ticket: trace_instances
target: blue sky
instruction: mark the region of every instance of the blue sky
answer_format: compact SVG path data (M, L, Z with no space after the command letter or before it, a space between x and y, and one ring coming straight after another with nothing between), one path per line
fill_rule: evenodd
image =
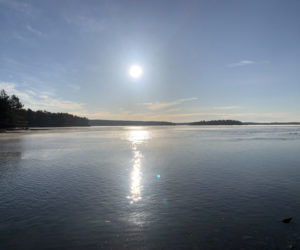
M34 1L0 0L0 87L19 96L27 108L66 112L97 119L157 120L180 121L191 121L217 119L236 119L244 121L300 121L300 0L240 0L154 1L112 1L71 0L59 1ZM140 64L145 71L140 79L132 79L127 72L131 64Z

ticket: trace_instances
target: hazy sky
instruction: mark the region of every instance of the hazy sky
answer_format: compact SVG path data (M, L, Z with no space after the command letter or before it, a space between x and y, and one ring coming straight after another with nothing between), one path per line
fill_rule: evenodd
M86 116L90 118L111 119L189 121L208 119L236 119L244 121L300 121L300 0L228 0L166 1L142 0L132 1L126 0L114 1L38 0L34 1L0 0L0 89L5 88L8 92L17 94L25 105L33 109L46 109L50 111L62 111ZM131 64L140 64L145 71L140 79L132 79L127 72Z

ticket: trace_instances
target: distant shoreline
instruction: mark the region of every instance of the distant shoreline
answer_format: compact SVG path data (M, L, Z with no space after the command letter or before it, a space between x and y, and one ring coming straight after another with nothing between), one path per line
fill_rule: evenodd
M236 120L227 119L219 120L211 120L207 121L203 120L194 122L189 122L179 123L163 121L141 121L119 120L113 120L97 119L91 120L85 117L80 117L72 114L64 113L54 113L40 110L34 111L30 109L24 109L22 104L17 96L14 95L10 96L6 94L5 90L1 90L0 95L1 108L0 123L0 133L10 131L15 132L32 129L41 129L45 130L44 128L82 127L97 126L179 126L183 125L194 126L211 126L254 125L300 125L300 122L244 122Z
M247 122L240 124L202 124L180 123L171 123L157 124L161 122L151 122L150 124L147 122L141 122L139 120L137 124L135 121L125 121L131 123L126 125L122 125L114 123L113 125L101 125L79 126L69 126L53 127L49 126L45 127L40 127L16 128L0 129L0 134L28 134L36 132L54 132L58 130L60 131L69 132L83 131L86 128L109 127L125 127L138 126L142 127L151 126L155 127L164 126L181 126L202 127L208 127L217 126L221 127L240 126L274 126L279 125L277 126L288 125L299 125L300 127L300 122L290 122L282 123L280 122L262 123Z
M222 126L243 125L300 125L300 122L243 122L236 120L216 120L192 122L180 123L169 122L159 121L137 121L115 120L89 120L90 127L91 126L169 126L180 126L184 125L197 126L219 126L224 125Z

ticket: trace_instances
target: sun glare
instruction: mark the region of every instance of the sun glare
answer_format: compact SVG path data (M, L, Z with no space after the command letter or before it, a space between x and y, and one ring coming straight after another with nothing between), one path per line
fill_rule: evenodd
M132 65L129 69L129 75L133 78L138 78L143 74L143 70L141 66L137 65Z

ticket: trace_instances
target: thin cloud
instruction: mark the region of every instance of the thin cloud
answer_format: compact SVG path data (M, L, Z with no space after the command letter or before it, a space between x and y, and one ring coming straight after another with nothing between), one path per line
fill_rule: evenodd
M244 66L258 64L262 64L270 62L268 61L261 61L257 62L259 61L245 60L243 60L235 63L231 63L226 66L231 67L239 67Z
M85 116L91 119L126 120L154 121L160 121L183 122L192 122L204 120L212 120L229 119L245 121L260 122L272 122L276 121L280 122L295 121L299 121L300 117L296 117L289 113L271 112L257 113L253 112L245 113L227 113L207 112L173 113L169 110L163 111L159 113L149 112L137 113L125 110L121 110L117 112L111 112L101 111L93 113L81 112L73 112L73 114L81 116Z
M149 110L159 110L169 107L173 106L178 105L181 103L177 101L173 101L175 102L162 103L156 102L158 103L143 103L142 105L146 106Z
M261 122L284 122L299 121L300 117L294 116L293 114L286 112L264 112L260 113L256 112L251 112L247 113L230 113L218 114L221 119L240 119L244 121Z
M83 112L85 111L83 103L79 103L54 97L52 93L41 91L34 90L20 91L15 83L7 82L0 82L0 89L4 89L9 95L13 94L17 95L20 99L22 103L24 103L26 108L29 108L35 110L45 110L55 112L79 112L79 111Z
M186 98L177 100L170 102L163 102L165 103L159 102L152 103L150 102L140 104L144 106L145 106L150 110L154 111L164 109L170 107L179 105L185 102L193 101L199 99L195 97L190 97L192 98Z
M180 103L190 101L194 101L199 99L195 97L190 97L192 98L188 98L180 99L179 101Z
M68 84L67 86L73 90L75 91L79 91L80 90L80 86L75 84Z
M244 66L254 64L256 63L253 61L247 60L243 60L241 61L236 63L232 63L227 66L231 67L235 67Z
M73 112L73 114L86 117L90 119L124 120L128 120L151 121L161 121L182 122L190 122L195 121L206 120L221 119L220 114L204 112L186 113L173 113L170 111L160 112L162 113L147 112L137 113L125 110L117 112L111 112L101 111L92 113L80 112Z
M213 109L222 110L227 110L238 109L242 107L240 106L222 106L218 107L214 107Z
M166 110L166 112L177 112L182 110L182 108L174 108Z
M8 0L0 0L0 4L4 5L14 10L28 15L32 15L35 12L37 12L37 9L32 6L32 5L27 2L22 1Z
M82 32L100 32L106 29L106 25L104 20L99 20L95 18L89 17L91 16L80 15L76 16L72 15L65 15L64 17L67 23L73 25L77 26Z
M92 113L78 112L73 112L73 114L87 117L90 119L98 119L119 120L130 120L151 121L180 121L184 118L187 118L203 116L206 113L177 113L179 114L171 113L157 113L149 112L137 113L129 111L123 110L124 111L116 112L111 112L101 111Z
M41 37L45 37L45 34L29 25L26 25L26 29L30 32L36 36Z

